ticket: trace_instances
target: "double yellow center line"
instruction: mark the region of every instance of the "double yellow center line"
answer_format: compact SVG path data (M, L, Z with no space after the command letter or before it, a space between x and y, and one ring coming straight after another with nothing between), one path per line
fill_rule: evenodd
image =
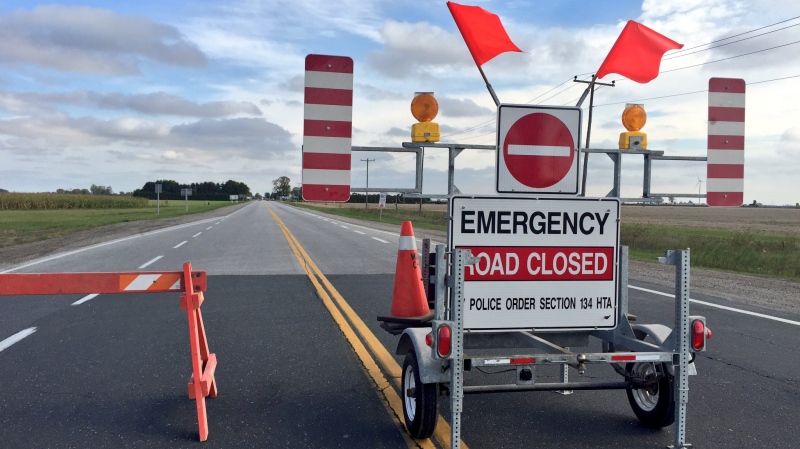
M402 427L403 413L402 401L394 388L399 388L402 374L400 366L323 274L279 217L278 217L267 204L267 209L283 233L292 250L312 283L325 306L361 361L367 373L385 399L385 403L393 420L398 426L409 448L435 449L435 445L429 439L421 440L412 440ZM436 430L433 437L441 447L450 448L450 425L439 415ZM388 373L392 383L384 376L383 372ZM461 448L468 449L462 440ZM355 331L361 335L360 340Z

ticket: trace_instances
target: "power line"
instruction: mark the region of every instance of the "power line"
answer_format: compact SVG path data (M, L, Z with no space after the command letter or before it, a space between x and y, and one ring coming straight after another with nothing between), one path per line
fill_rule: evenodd
M681 96L689 95L708 92L708 89L704 90L689 92L681 93L649 98L632 100L628 100L620 102L607 103L598 105L594 105L594 107L598 107L622 104L636 102L667 98ZM800 78L800 74L760 81L746 83L746 85L751 85L760 84L789 79L796 78Z
M700 66L714 63L737 58L759 53L800 43L800 41L793 42L776 46L739 55L737 55L712 61L708 61L703 63L696 64L669 70L660 71L659 74L667 73L685 69Z
M666 61L710 50L718 48L740 42L769 34L796 26L800 26L800 23L792 25L775 30L769 31L764 33L730 42L723 44L692 52L688 53L679 54L668 57L662 59L662 61Z
M701 44L696 46L678 50L672 54L681 53L698 48L720 42L737 37L767 28L783 23L791 21L800 18L800 16L795 16L795 17L764 26L748 31L731 36L713 41L705 44Z

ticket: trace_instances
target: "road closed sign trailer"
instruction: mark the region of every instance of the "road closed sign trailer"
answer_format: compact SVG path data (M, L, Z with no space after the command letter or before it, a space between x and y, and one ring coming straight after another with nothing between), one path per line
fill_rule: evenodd
M616 199L494 197L454 196L450 203L451 223L449 248L468 249L478 258L477 264L466 267L464 275L464 331L526 330L545 331L612 329L617 325L617 291L620 201Z

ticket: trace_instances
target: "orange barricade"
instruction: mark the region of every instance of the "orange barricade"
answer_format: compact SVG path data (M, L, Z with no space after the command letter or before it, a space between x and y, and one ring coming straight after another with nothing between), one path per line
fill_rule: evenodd
M188 386L189 399L195 399L198 419L199 439L204 442L208 437L208 426L205 399L206 395L212 398L217 397L217 387L214 375L217 363L216 355L209 352L207 339L200 309L204 298L203 293L207 287L207 277L205 271L192 271L190 263L185 263L182 272L136 272L114 273L52 273L30 274L0 274L0 296L79 294L153 293L176 292L183 291L180 300L180 308L187 311L192 364L192 373Z

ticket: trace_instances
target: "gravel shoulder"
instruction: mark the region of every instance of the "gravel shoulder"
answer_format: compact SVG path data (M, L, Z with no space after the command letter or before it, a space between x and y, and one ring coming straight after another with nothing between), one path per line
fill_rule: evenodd
M691 272L691 285L692 293L706 294L728 299L732 302L741 304L761 307L780 312L800 314L800 282L729 273L712 270L693 268ZM4 248L0 248L0 271L31 260L116 239L191 222L228 215L247 205L246 203L219 209L205 213L159 220L149 220L115 224L76 233L66 237ZM631 261L629 265L629 275L630 279L668 287L674 287L674 268L653 262ZM399 226L347 218L315 211L317 213L344 222L383 230L399 234ZM421 229L415 231L417 238L429 238L438 242L446 242L446 233L442 231L432 231Z

